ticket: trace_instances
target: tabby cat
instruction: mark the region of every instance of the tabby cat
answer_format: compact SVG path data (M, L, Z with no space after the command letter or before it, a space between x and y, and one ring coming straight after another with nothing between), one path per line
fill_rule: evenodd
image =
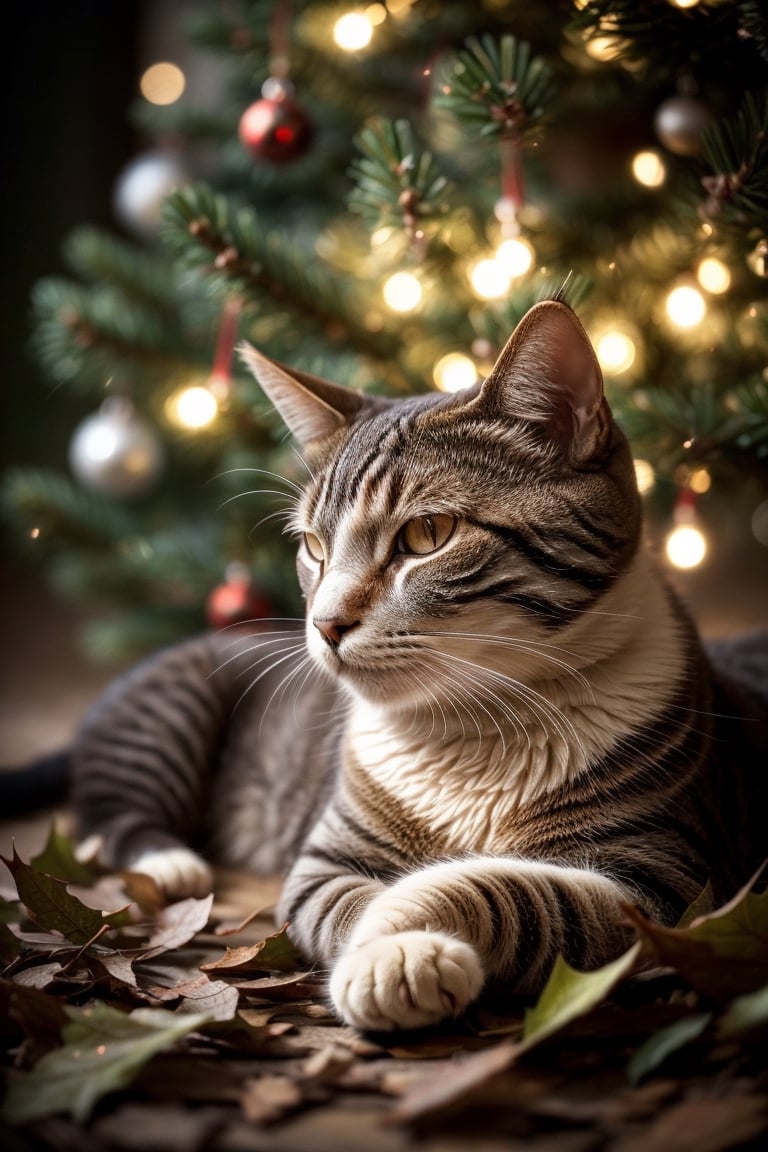
M486 986L502 982L528 994L542 985L558 952L579 968L601 965L629 943L621 906L627 901L672 924L709 881L715 902L731 897L768 855L760 784L766 770L765 699L711 668L688 620L641 544L641 510L629 448L604 399L599 365L579 320L563 302L537 304L520 323L487 379L466 392L393 400L371 397L283 368L245 346L242 354L301 447L310 477L292 512L307 625L208 635L168 649L115 684L86 720L75 744L73 796L82 837L98 836L104 863L151 873L171 899L210 890L209 860L288 877L276 914L309 959L329 971L329 994L340 1018L363 1029L413 1028L462 1012Z

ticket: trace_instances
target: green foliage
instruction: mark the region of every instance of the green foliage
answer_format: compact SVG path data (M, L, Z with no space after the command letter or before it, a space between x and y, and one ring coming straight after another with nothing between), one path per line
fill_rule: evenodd
M357 144L364 157L354 164L352 170L355 185L349 198L349 208L363 215L371 228L386 226L402 226L407 213L414 219L405 227L412 231L417 226L421 228L430 219L444 215L448 208L447 199L448 181L438 169L431 153L422 149L416 142L412 125L406 120L393 121L379 120L366 127L358 137Z
M448 82L435 103L447 109L469 128L479 131L481 137L511 136L522 140L541 118L547 105L553 98L552 71L542 57L532 56L530 45L507 34L499 39L486 35L480 38L469 37L465 49L459 52Z

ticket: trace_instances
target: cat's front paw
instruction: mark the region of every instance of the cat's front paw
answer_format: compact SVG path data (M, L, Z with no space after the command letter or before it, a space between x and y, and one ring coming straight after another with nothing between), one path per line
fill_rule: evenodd
M330 979L330 993L336 1011L344 1021L363 1030L387 1030L416 1028L435 1024L448 1017L458 1015L478 996L485 976L478 955L472 947L442 932L407 931L378 937L345 953L336 964Z
M213 886L213 879L211 869L203 859L190 849L180 846L146 851L131 862L129 870L151 876L168 901L173 901L191 897L201 898L211 893Z

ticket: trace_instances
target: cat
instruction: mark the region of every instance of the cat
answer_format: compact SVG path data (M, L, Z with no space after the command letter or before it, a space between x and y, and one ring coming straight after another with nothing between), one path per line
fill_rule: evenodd
M340 1019L363 1030L427 1027L459 1013L497 983L526 994L540 990L558 953L582 970L601 965L627 948L626 902L671 925L709 882L715 903L731 897L768 857L761 786L768 762L764 721L768 697L713 669L692 625L642 543L642 514L630 449L605 400L599 364L581 322L563 301L540 301L522 319L487 378L464 392L390 399L365 395L276 364L246 345L241 352L301 449L310 476L291 513L307 624L257 625L246 636L215 632L168 648L119 680L88 715L74 743L72 798L83 843L98 843L103 864L152 874L170 900L211 890L213 861L286 877L276 916L308 959L329 972L329 997Z

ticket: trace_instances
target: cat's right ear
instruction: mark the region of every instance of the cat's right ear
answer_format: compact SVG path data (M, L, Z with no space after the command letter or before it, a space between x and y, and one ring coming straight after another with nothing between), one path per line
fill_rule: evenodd
M305 446L329 437L354 420L361 412L365 403L363 394L300 371L289 369L263 355L247 342L242 342L238 349L241 359L253 374L295 438Z

